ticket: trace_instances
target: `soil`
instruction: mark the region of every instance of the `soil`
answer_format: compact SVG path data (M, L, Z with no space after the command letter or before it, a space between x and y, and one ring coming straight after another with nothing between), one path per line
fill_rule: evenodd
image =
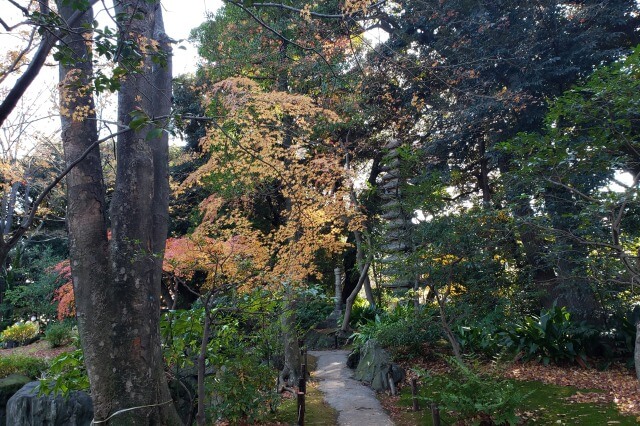
M49 343L44 340L40 340L28 345L9 349L0 349L0 357L5 357L11 355L18 355L27 356L45 359L51 359L65 352L73 351L76 348L72 346L67 346L54 348L50 348Z

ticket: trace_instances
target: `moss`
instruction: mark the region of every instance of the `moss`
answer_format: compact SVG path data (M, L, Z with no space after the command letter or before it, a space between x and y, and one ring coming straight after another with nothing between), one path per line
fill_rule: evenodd
M317 383L309 382L307 385L307 391L305 403L305 425L332 426L337 425L337 419L338 415L337 411L324 402L322 393L317 387ZM287 424L296 424L297 420L297 402L295 398L291 398L283 401L276 413L269 417L269 421Z
M534 382L513 381L513 383L517 392L528 395L523 402L520 412L528 419L527 424L536 425L546 425L550 424L565 425L600 425L613 424L625 426L638 425L634 417L619 413L613 404L574 403L565 399L577 393L598 392L593 390L581 390L571 387L564 387ZM412 404L411 391L409 387L404 387L397 404L403 408L394 419L397 426L432 425L431 412L427 407L428 398L434 395L435 389L419 389L421 410L417 412L408 411ZM454 423L454 418L446 413L440 413L444 424L450 424Z

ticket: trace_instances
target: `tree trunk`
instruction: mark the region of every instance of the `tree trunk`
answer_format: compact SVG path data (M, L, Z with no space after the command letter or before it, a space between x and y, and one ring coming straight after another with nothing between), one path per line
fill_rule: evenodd
M199 426L203 426L206 424L205 401L205 389L206 367L207 349L210 337L211 317L210 307L211 299L211 293L209 293L205 300L204 310L205 320L201 345L197 366L197 410L196 421Z
M284 366L279 376L279 391L288 386L295 386L300 376L300 348L298 342L298 335L296 329L296 322L295 305L290 284L286 284L284 289L283 312L280 318L284 350Z
M363 267L361 273L360 278L356 286L349 297L347 299L345 308L345 312L341 329L341 333L346 333L349 329L349 322L353 304L358 293L359 292L368 276L368 271L372 261L368 261Z
M166 229L166 206L167 187L166 138L146 139L148 129L118 135L116 186L111 206L112 240L108 243L105 214L105 200L99 151L98 147L68 175L68 223L70 238L70 255L78 320L93 399L95 421L113 424L140 425L156 424L177 425L181 423L170 396L164 373L159 330L160 272ZM149 57L144 55L137 72L129 74L123 81L119 95L119 122L129 124L129 112L139 109L152 116L157 115L159 106L165 110L169 104L167 88L171 78L170 69L154 65ZM116 13L141 16L127 20L128 25L121 29L121 42L127 39L148 41L163 32L159 3L136 2L136 6L123 2L116 2ZM62 117L64 149L67 163L73 162L97 137L94 119L75 119L70 115ZM87 85L86 76L92 76L91 56L88 52L84 29L64 40L74 49L77 59L73 67L61 66L61 79L75 79ZM89 106L89 118L93 118L93 103L90 92L77 90L80 86L74 84L60 88L63 107L72 114L77 106ZM59 1L59 8L64 18L73 11ZM91 23L92 19L88 12L84 22Z

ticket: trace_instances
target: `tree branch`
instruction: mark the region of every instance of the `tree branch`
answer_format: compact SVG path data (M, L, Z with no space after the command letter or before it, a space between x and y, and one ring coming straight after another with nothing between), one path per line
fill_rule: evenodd
M304 46L286 37L275 29L270 26L259 17L242 4L231 0L225 0L230 4L232 4L240 8L252 17L257 23L283 41L299 48L304 51L309 51L314 53L319 56L329 69L331 73L336 79L340 79L333 69L332 65L330 63L323 54L313 47Z
M0 127L13 110L28 88L33 82L42 68L51 50L55 44L57 38L63 38L64 34L59 30L58 33L48 32L44 34L41 44L25 72L17 81L0 105ZM86 11L76 11L69 19L68 24L71 28L84 14ZM99 0L91 0L89 7L90 8Z
M132 130L131 128L127 127L115 133L103 138L99 139L94 142L75 160L71 163L45 188L43 190L33 203L28 216L26 216L18 229L14 233L5 245L11 246L16 244L19 240L26 232L33 222L36 213L40 205L44 199L53 189L71 170L88 156L90 152L104 142L112 139L117 136L128 132Z
M352 18L356 13L348 14L326 14L315 12L307 11L280 3L274 3L268 2L266 3L253 3L252 6L255 7L270 7L288 10L291 11L302 14L308 14L308 15L316 18L331 19L339 19ZM366 10L370 10L378 7L384 4L387 0L382 0L378 2L367 7Z

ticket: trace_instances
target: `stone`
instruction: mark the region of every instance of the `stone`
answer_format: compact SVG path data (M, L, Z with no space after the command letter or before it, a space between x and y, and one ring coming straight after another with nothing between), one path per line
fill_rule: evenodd
M34 381L25 385L8 400L7 407L7 425L18 426L48 425L53 426L89 426L93 418L93 407L91 398L86 392L78 391L69 392L68 397L48 395L38 395L39 381Z
M347 359L346 364L348 368L352 369L356 369L359 363L360 357L360 353L359 349L355 349L348 355Z
M27 383L31 382L31 378L17 374L12 374L0 380L0 425L6 425L6 406L9 399Z
M361 350L359 362L353 377L368 384L378 392L389 390L389 374L395 385L404 379L404 370L399 366L391 362L391 357L378 343L374 338L365 343Z
M336 331L335 328L330 328L328 329L313 329L308 332L305 336L304 340L304 344L308 349L312 350L333 349L335 345L335 335Z

